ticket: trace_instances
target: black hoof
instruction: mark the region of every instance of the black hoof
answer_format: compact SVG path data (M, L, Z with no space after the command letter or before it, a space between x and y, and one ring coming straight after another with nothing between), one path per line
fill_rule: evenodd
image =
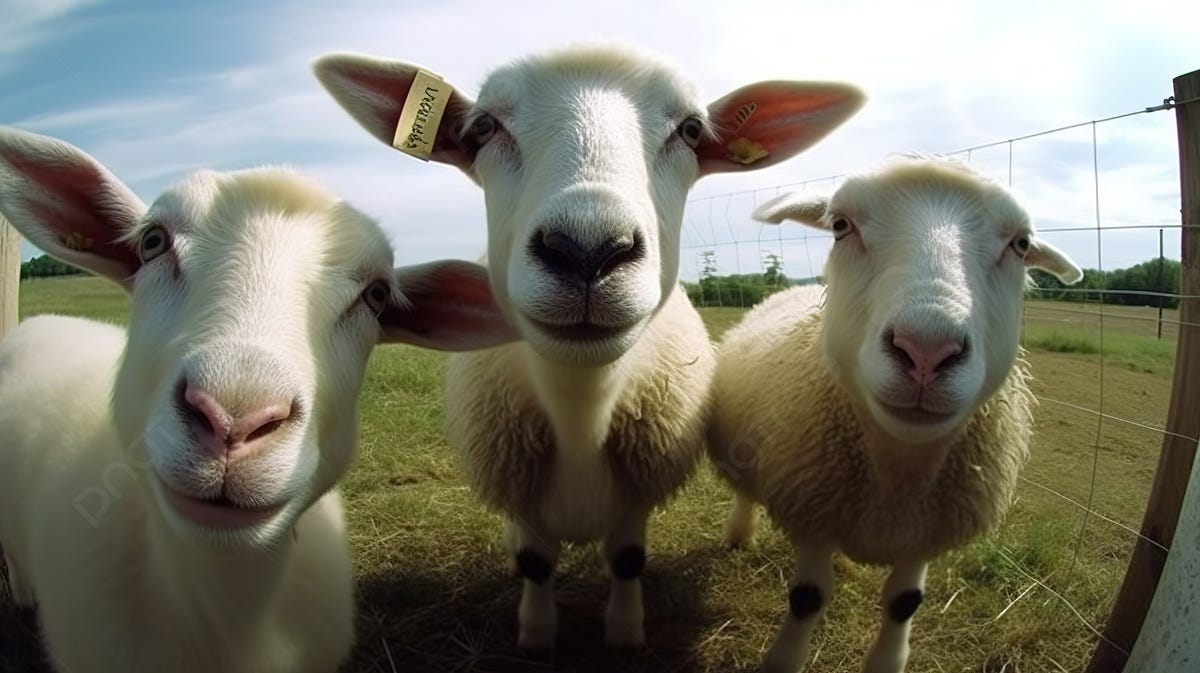
M901 593L895 596L888 607L889 616L897 623L903 623L912 617L922 602L923 598L922 592L917 589L912 589Z
M823 597L820 591L814 584L802 584L794 587L789 594L789 604L792 615L798 620L803 620L816 614L821 608L823 604Z
M644 569L645 563L645 551L641 546L629 545L618 550L611 559L611 568L614 577L621 580L631 580L640 576Z
M521 575L537 584L543 584L549 579L553 571L550 561L536 551L525 547L516 554L516 565Z

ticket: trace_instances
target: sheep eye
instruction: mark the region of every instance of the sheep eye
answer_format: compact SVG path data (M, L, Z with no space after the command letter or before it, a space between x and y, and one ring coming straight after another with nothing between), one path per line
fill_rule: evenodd
M838 216L831 222L831 227L835 240L839 240L850 234L853 230L853 226L849 219L843 216Z
M143 264L147 263L164 253L169 248L170 240L166 230L161 226L155 225L148 228L141 236L139 248L139 256Z
M378 280L370 284L364 291L363 295L363 300L370 309L377 315L382 314L392 295L392 291L390 286L386 281Z
M498 126L496 120L490 115L485 113L474 121L471 127L471 135L474 141L478 145L482 145L488 142L493 136Z
M702 121L696 117L689 117L680 124L677 130L678 135L692 148L696 148L702 139L704 128Z
M1015 253L1020 257L1025 257L1031 246L1031 242L1029 236L1025 235L1021 235L1013 239L1011 246Z

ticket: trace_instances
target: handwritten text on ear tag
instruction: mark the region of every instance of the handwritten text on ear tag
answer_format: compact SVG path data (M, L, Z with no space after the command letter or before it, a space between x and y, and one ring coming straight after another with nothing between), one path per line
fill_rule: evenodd
M453 88L437 75L422 69L418 69L408 93L400 116L392 143L393 147L412 156L428 161L432 153L440 124Z

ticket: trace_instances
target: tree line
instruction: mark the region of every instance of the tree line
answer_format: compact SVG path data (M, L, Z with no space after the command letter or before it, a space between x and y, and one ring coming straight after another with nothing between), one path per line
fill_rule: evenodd
M1030 273L1038 289L1032 296L1063 301L1115 304L1130 306L1145 306L1167 308L1178 308L1178 297L1162 295L1178 295L1181 287L1181 262L1164 258L1147 261L1128 268L1108 271L1084 268L1082 280L1068 288L1051 274L1035 269Z
M21 263L20 279L43 277L73 275L85 273L77 268L46 255L42 255Z
M1128 268L1110 271L1084 269L1082 281L1068 287L1049 274L1035 269L1030 273L1037 289L1030 295L1038 298L1077 302L1103 302L1109 304L1177 308L1179 300L1175 297L1180 291L1181 265L1179 261L1157 258ZM684 282L684 287L695 306L751 307L774 293L791 286L823 281L821 277L798 280L786 278L782 270L782 260L775 252L764 255L764 272L718 276L714 251L705 251L701 256L701 277L698 283Z
M787 278L783 272L783 260L778 254L769 252L764 255L764 271L759 273L716 276L717 265L714 251L704 251L701 255L701 277L698 283L683 282L684 287L693 305L700 307L718 306L733 307L751 307L774 293L791 286L819 281L819 278L800 281Z

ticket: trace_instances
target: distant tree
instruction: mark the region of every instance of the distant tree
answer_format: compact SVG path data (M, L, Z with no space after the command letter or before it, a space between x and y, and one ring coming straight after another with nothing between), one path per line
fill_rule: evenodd
M714 278L718 269L716 260L715 251L711 250L706 250L701 253L701 269L700 276L702 281L707 279Z
M765 270L763 276L763 280L764 284L770 287L778 287L786 284L786 279L783 275L782 270L782 260L781 256L773 252L767 252L764 256L764 262Z
M22 263L20 275L21 279L30 278L83 274L83 272L77 268L46 255L41 255Z

